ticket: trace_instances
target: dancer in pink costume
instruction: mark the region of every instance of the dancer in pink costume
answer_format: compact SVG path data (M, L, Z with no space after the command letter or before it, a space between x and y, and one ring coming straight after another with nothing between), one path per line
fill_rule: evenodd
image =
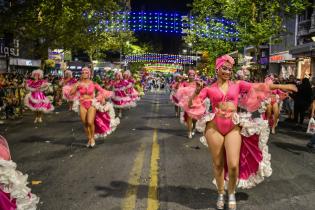
M196 81L196 75L194 70L189 70L188 75L188 82L184 81L186 82L181 83L180 87L179 87L175 96L179 100L178 105L183 108L184 108L184 112L181 113L181 122L187 126L188 132L188 138L190 139L195 135L195 131L196 121L197 121L196 116L193 112L189 111L183 107L187 107L190 98L196 91L197 85L198 87L198 92L202 86L200 79L198 83ZM197 110L198 109L201 110L198 106ZM194 111L198 112L198 110Z
M64 78L60 81L60 85L63 86L62 91L62 93L63 99L67 101L68 103L68 107L70 112L71 111L73 106L73 101L78 99L78 95L71 95L70 93L73 87L73 85L77 83L77 81L72 75L72 71L68 70L67 69L64 73Z
M71 91L72 96L79 93L79 99L74 102L73 110L80 113L80 117L84 127L88 140L87 147L91 147L91 148L95 146L95 139L99 137L105 137L114 131L119 123L120 123L119 118L115 118L115 113L112 105L110 102L106 102L106 99L110 98L113 94L113 92L102 89L98 84L93 82L90 78L91 72L89 68L86 67L82 69L82 73L81 80L74 85Z
M114 95L111 99L114 105L114 107L118 109L119 117L122 117L122 109L124 109L134 107L137 105L135 103L126 92L127 88L129 83L125 80L124 80L121 72L117 71L115 74L115 80L114 80L112 85L113 87Z
M176 93L180 85L182 79L180 74L176 74L175 76L175 80L171 83L170 87L171 91L170 98L171 101L174 105L176 117L180 116L180 107L178 106L178 102L179 102L177 98L176 97Z
M133 102L139 101L140 99L138 91L136 91L134 87L135 85L135 81L131 74L132 73L128 70L123 73L123 77L127 84L126 91L127 95L130 97Z
M202 100L209 97L212 104L212 113L204 115L197 116L200 120L197 129L204 131L204 137L200 140L207 145L211 154L216 184L218 192L217 209L224 209L225 202L224 191L225 180L227 181L228 199L228 209L235 210L236 206L235 191L237 186L244 188L250 188L263 181L264 176L270 176L272 172L270 164L270 155L268 151L267 143L269 136L268 122L260 118L255 119L251 119L251 113L259 108L261 104L270 94L270 90L280 89L286 91L298 91L294 85L281 85L262 83L250 83L243 81L231 81L232 72L232 68L234 64L234 59L228 55L224 55L216 60L216 68L218 80L210 86L205 88L198 94L194 94L189 101L189 107L198 106L193 102L197 99ZM248 112L238 114L237 110L238 104L246 108ZM239 100L240 93L246 93L246 95ZM189 111L188 107L185 111Z
M50 84L45 80L43 78L43 71L39 69L38 70L34 70L30 76L34 79L28 80L26 82L26 89L30 91L31 92L27 94L24 99L24 104L30 109L35 112L35 119L34 123L40 123L42 122L42 118L43 112L45 113L52 112L54 109L53 105L45 95L43 91L47 90L48 89Z
M31 193L31 189L27 186L28 182L27 181L28 176L23 174L16 169L16 164L11 160L10 151L7 142L4 137L0 136L0 210L36 210L39 199L37 196Z
M275 89L277 90L272 90L269 99L267 106L266 112L264 114L264 119L268 120L269 121L269 125L271 128L271 133L274 134L276 133L276 128L278 124L279 117L281 108L281 104L282 102L288 95L287 93L280 90L281 89ZM274 78L272 75L268 77L266 77L265 82L268 83L272 84L274 82Z

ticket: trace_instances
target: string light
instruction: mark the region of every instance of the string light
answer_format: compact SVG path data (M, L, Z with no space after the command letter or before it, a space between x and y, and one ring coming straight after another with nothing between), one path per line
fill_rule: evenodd
M170 33L182 35L191 34L201 37L220 39L228 41L238 41L238 32L236 29L236 23L230 20L224 19L225 18L207 17L203 21L198 21L198 18L191 16L182 16L176 13L148 12L113 12L110 20L99 20L99 26L93 28L89 28L88 31L93 32L97 30L100 30L108 32L131 31L145 31L166 33ZM98 12L93 16L102 17L103 13ZM83 15L87 16L87 12Z
M178 55L168 54L167 54L147 53L145 54L139 54L127 55L125 59L126 59L126 62L137 62L156 63L160 63L179 64L193 64L193 62L199 59L199 56Z

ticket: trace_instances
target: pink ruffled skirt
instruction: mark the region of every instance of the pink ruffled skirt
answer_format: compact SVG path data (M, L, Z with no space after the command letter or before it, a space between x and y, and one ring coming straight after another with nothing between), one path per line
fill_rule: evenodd
M129 87L126 91L128 95L132 101L136 101L140 100L138 91L132 87L130 89Z
M121 90L118 90L114 91L114 97L111 98L111 102L112 101L115 108L128 108L135 107L136 105L134 101L124 92L126 91Z
M33 111L41 111L46 113L51 112L55 109L54 108L52 104L49 100L44 94L44 93L40 91L35 91L37 92L32 92L27 94L24 99L24 103L27 107Z

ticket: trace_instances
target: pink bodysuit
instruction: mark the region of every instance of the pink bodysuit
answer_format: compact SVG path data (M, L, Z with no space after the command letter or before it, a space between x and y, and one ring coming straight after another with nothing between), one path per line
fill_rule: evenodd
M104 95L104 94L108 96L109 95L112 93L109 91L107 91L100 87L101 86L95 83L91 82L87 85L81 83L78 87L78 90L80 94L80 103L84 108L88 110L91 107L93 99L95 98L95 90L97 90L99 96ZM92 98L83 98L83 96L87 96L86 95L90 96Z
M247 92L252 88L252 84L244 81L235 82L229 81L229 87L227 92L225 95L223 92L218 86L217 82L213 84L209 87L203 89L198 96L203 101L207 96L211 102L213 107L212 112L215 113L215 117L213 121L215 124L219 132L223 135L227 134L233 129L235 125L232 120L232 116L237 110L238 102L240 93ZM232 104L234 105L235 109L229 108L225 109L221 108Z

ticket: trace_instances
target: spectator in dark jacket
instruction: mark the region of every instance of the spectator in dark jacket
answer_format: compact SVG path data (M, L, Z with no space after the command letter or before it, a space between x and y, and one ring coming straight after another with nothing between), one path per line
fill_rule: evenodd
M306 110L309 108L312 102L312 90L311 85L309 81L309 79L305 78L301 81L303 82L299 85L298 86L298 91L294 97L294 120L295 122L300 124L301 125L303 124Z

